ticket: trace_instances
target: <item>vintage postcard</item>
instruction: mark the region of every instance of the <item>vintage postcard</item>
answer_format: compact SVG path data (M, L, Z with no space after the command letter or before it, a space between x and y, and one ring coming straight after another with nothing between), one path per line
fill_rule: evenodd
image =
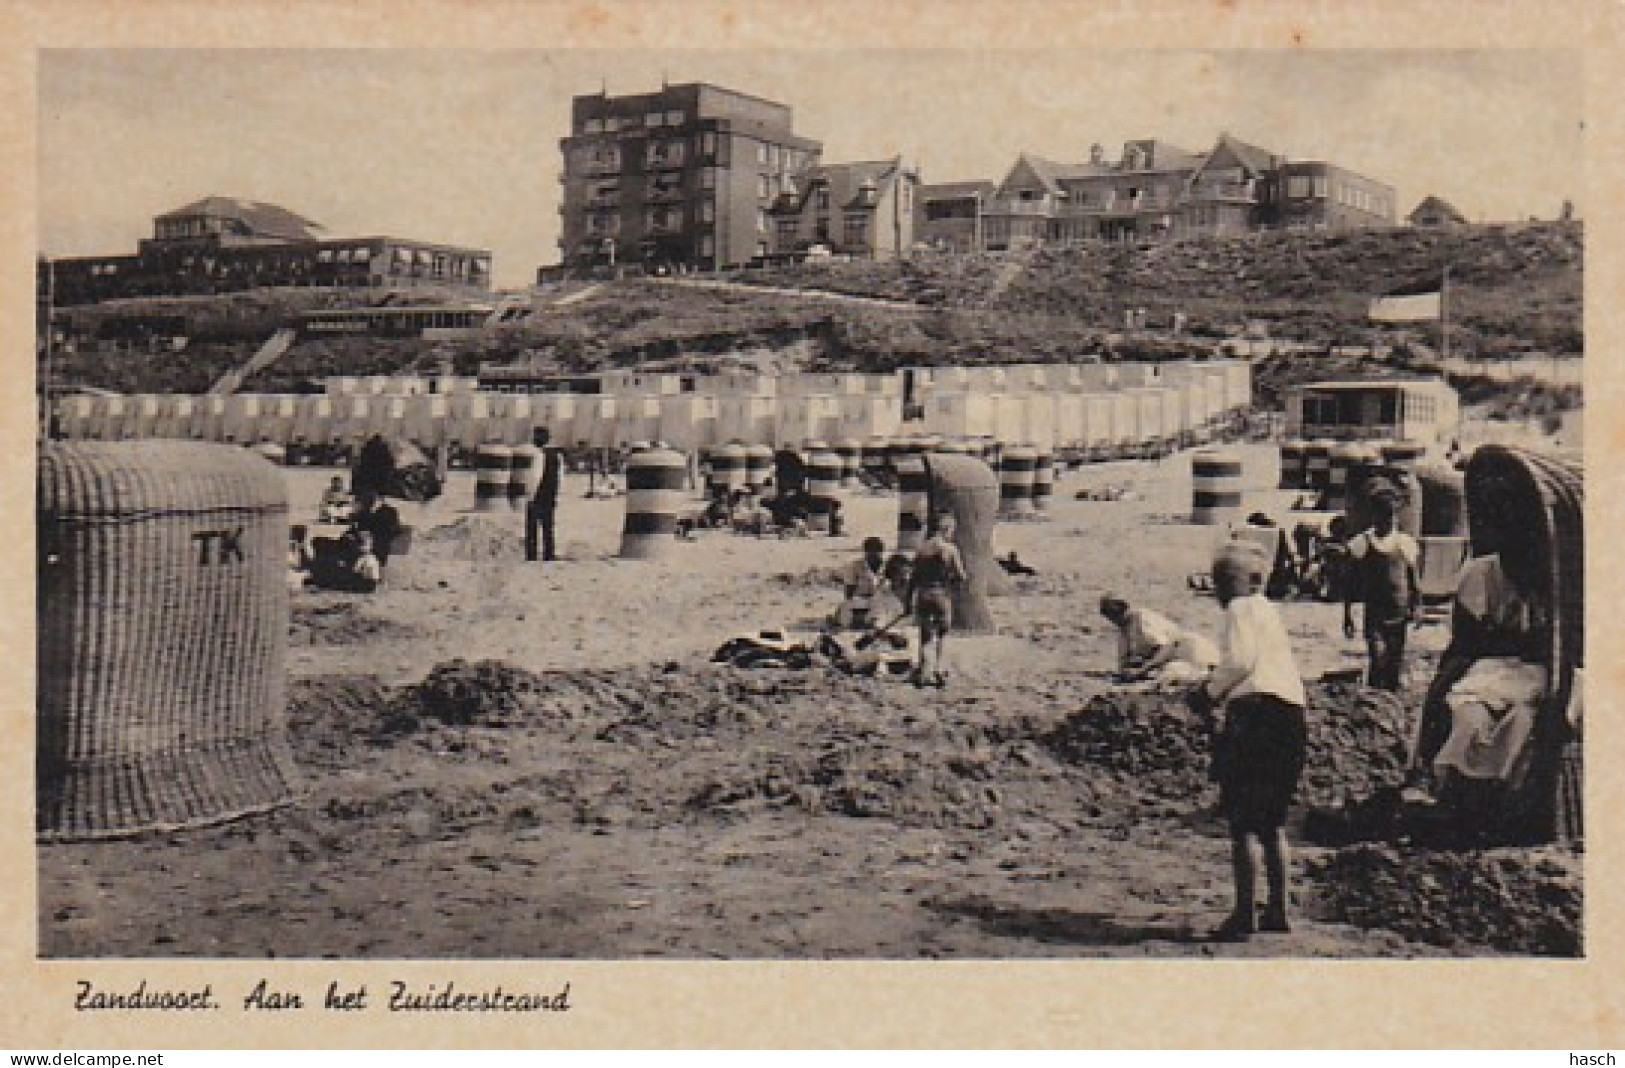
M1367 1046L1599 1048L1621 1041L1615 698L1613 354L1621 338L1619 4L1380 3L1305 9L1286 3L472 3L10 4L2 12L6 174L7 530L4 838L8 868L0 1045L21 1048L520 1046Z

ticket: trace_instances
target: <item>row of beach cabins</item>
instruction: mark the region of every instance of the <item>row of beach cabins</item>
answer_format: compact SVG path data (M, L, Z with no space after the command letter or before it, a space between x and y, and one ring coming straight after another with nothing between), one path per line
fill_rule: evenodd
M538 391L536 382L419 376L331 377L322 394L134 395L83 393L60 397L56 406L58 436L79 439L180 438L312 450L350 450L375 434L468 453L482 445L526 443L535 427L547 426L555 443L586 448L623 448L636 441L657 441L688 452L731 442L779 447L807 441L927 435L952 439L986 439L1105 457L1198 443L1251 404L1250 366L1241 360L1174 363L1112 363L911 368L889 374L728 372L702 375L622 370L595 376L596 392Z

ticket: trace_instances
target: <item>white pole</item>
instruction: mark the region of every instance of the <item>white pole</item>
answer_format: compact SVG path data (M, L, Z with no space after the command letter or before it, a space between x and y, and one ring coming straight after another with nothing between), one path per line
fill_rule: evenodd
M1440 299L1441 305L1441 362L1448 364L1449 356L1448 281L1450 265L1446 264L1443 269L1441 281Z

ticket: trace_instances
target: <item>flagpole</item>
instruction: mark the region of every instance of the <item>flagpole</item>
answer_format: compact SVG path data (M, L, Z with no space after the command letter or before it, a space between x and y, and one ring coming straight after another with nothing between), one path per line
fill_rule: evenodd
M1450 355L1449 345L1448 292L1449 263L1443 266L1441 281L1440 295L1441 355L1441 361L1446 367L1447 374Z

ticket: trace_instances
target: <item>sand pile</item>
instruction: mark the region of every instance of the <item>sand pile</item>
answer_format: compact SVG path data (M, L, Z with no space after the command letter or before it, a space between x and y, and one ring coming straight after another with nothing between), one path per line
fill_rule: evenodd
M1102 769L1128 780L1150 795L1171 800L1196 797L1208 789L1207 771L1211 749L1208 728L1185 707L1181 693L1118 691L1102 693L1038 739L1060 761Z
M289 641L292 646L350 646L384 641L409 639L422 634L421 628L394 620L368 616L363 610L365 604L351 595L312 594L308 601L301 597L291 607ZM342 597L334 601L328 597Z
M1361 843L1306 865L1320 902L1333 919L1368 928L1386 928L1414 940L1445 947L1489 946L1512 953L1552 956L1578 956L1581 952L1582 866L1580 855L1558 848L1472 852L1422 852Z
M1059 761L1104 769L1153 797L1176 800L1200 797L1209 787L1207 775L1211 746L1207 726L1187 710L1180 692L1136 692L1117 690L1095 696L1081 709L1041 735L1038 740ZM1308 685L1308 754L1297 798L1300 805L1323 807L1370 795L1378 787L1398 784L1403 772L1408 724L1407 712L1396 696L1353 684L1316 682Z
M1036 729L1021 713L1001 713L997 694L960 693L949 699L895 683L852 677L833 670L736 669L728 666L663 664L631 671L598 670L533 673L503 663L455 661L437 665L421 683L394 691L343 688L307 701L299 731L316 738L338 736L384 748L401 739L442 773L452 765L529 767L541 755L556 769L545 784L551 802L563 802L586 821L670 825L684 812L715 817L780 806L853 817L883 817L911 826L985 828L1003 821L1085 813L1096 800L1087 771L1060 766L1030 740ZM345 800L346 819L364 818L371 810ZM413 788L411 781L396 781L389 797ZM395 799L378 810L386 816L407 801ZM341 723L318 723L323 709Z
M345 675L293 680L289 685L287 711L289 738L299 765L309 768L334 769L353 765L358 751L368 745L393 705L393 693L372 675Z
M450 524L431 528L419 533L417 540L455 558L477 562L490 561L511 561L522 558L524 546L523 535L507 523L492 516L476 514L462 516Z
M525 717L542 685L538 675L498 661L469 662L459 659L435 667L423 681L407 690L399 710L402 717L427 716L449 725L510 726ZM396 729L404 729L408 722L397 722Z
M1302 804L1323 807L1366 798L1382 787L1399 785L1403 779L1411 728L1411 715L1398 695L1352 683L1309 683L1309 751L1298 797Z
M983 828L1019 818L1130 817L1151 809L1181 812L1212 803L1207 728L1186 710L1180 693L1094 692L1089 679L1033 686L983 690L969 685L947 696L830 670L740 669L723 665L667 663L624 672L605 669L533 673L502 662L455 660L438 665L418 684L390 692L371 679L326 679L296 687L294 729L301 752L327 767L360 745L383 747L409 735L417 749L446 761L524 762L527 748L549 753L577 771L576 785L587 795L613 788L619 805L657 823L679 811L725 813L748 807L783 805L853 817L882 817L913 826ZM1403 762L1403 709L1391 696L1356 686L1312 686L1311 742L1300 803L1321 808L1397 780ZM1082 708L1058 720L1056 709Z

